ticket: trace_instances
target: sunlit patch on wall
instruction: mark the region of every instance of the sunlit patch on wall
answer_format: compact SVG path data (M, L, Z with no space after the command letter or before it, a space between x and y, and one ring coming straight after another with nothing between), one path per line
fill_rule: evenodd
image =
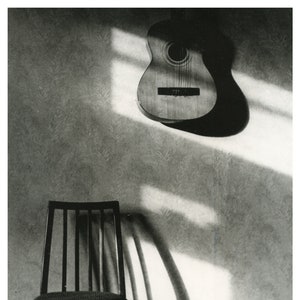
M265 109L267 111L291 119L292 117L292 93L289 91L279 87L273 84L260 80L255 79L245 74L233 70L233 76L245 95L248 100L250 106L256 106L263 110Z
M151 292L154 299L176 299L174 291L169 276L172 276L172 274L168 275L167 271L158 252L156 248L153 244L143 241L142 242L143 252L145 256L145 259L149 278L149 282L151 286Z
M137 89L139 81L143 74L150 60L149 54L147 53L146 46L146 39L140 37L116 28L112 28L111 37L112 35L112 48L115 54L115 58L112 60L111 71L112 98L111 103L113 111L119 114L139 122L142 122L151 126L159 127L160 124L147 119L139 110L137 106Z
M199 136L178 130L171 129L147 118L140 112L137 106L137 89L139 81L147 66L150 60L146 47L146 39L134 35L118 29L112 29L112 34L113 40L112 44L115 57L112 62L111 76L112 80L112 101L111 103L113 111L134 121L142 123L150 127L164 131L173 135L175 134L183 138L236 156L245 160L271 169L283 174L290 176L292 175L292 93L272 84L251 77L246 74L242 74L238 72L233 72L234 77L247 99L250 109L250 119L248 125L240 134L224 138L214 138Z
M112 47L115 52L119 54L119 56L129 59L130 58L137 61L142 62L145 66L145 64L149 63L150 59L148 54L145 50L146 44L146 39L131 33L129 33L117 28L112 28L111 36L112 38Z
M160 214L162 214L169 211L177 214L182 216L192 222L202 227L218 224L218 217L215 210L201 203L190 200L174 194L169 192L163 191L154 187L147 185L143 185L141 188L141 205L146 209L154 212Z
M221 299L224 300L232 300L232 293L231 282L232 276L230 272L225 269L208 262L194 258L182 253L172 252L172 255L188 291L189 292L190 300L196 300L200 299L211 300Z
M138 109L136 100L137 98L136 93L139 80L142 75L144 70L138 66L116 58L112 62L111 71L112 89L111 94L112 108L115 112L119 114L130 118L137 121L147 123L154 123L146 118Z
M172 276L180 276L182 282L182 286L176 286L177 291L186 290L188 298L182 299L197 300L201 299L210 300L220 299L225 300L232 300L232 295L231 284L232 276L228 270L205 261L191 257L185 254L179 253L175 251L170 251L170 254L174 261L179 274L174 274L166 269L166 265L169 261L163 261L156 246L152 242L141 239L141 250L145 263L146 268L144 271L149 281L149 286L147 287L150 291L153 300L158 300L163 299L174 300L178 299L176 296L175 288L172 284ZM144 279L139 258L133 240L130 238L129 244L130 250L130 254L133 264L133 271L137 289L138 299L147 299Z

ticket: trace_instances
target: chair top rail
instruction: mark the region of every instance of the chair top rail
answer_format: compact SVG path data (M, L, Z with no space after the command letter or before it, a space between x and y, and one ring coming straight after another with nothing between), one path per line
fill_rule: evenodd
M119 203L118 201L114 201L94 202L71 202L53 201L49 201L49 208L53 209L57 209L78 210L89 210L110 209L119 209Z

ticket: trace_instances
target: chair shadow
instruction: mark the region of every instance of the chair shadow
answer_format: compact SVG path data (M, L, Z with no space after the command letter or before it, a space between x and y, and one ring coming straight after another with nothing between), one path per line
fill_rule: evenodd
M163 238L159 232L143 214L139 213L132 213L128 214L124 214L121 216L122 220L122 224L126 229L132 236L134 240L143 273L144 280L147 296L147 300L153 300L152 296L149 279L146 263L147 260L151 259L144 256L141 245L139 236L138 235L138 231L142 233L145 238L147 237L151 239L159 254L165 267L171 282L177 299L180 300L189 300L189 297L186 288L179 271L170 253L168 246ZM128 248L124 242L124 249L125 259L128 265L128 266L132 265ZM136 286L133 273L130 275L133 285L133 296L135 300L138 299L135 295L134 291L136 288ZM131 268L129 266L129 273Z
M211 74L214 80L217 92L217 98L215 106L209 113L202 117L194 119L171 123L161 123L164 125L176 129L199 135L215 137L224 137L234 135L240 132L247 126L249 119L249 110L246 98L232 76L231 70L235 54L235 49L233 44L230 39L223 34L219 29L218 22L218 15L216 10L208 9L193 9L190 21L185 23L185 29L190 32L193 37L197 50L202 52L203 62Z
M107 213L104 215L106 226L105 230L104 243L104 258L100 263L99 250L99 233L98 226L99 214L94 213L91 215L92 219L91 221L93 225L92 228L91 261L92 267L93 287L93 290L101 291L106 292L117 292L118 288L118 281L117 268L118 268L116 256L116 248L115 242L113 238L113 234L112 215ZM85 252L85 259L83 256L83 259L87 264L88 262L88 216L83 214L79 216L78 220L80 225L79 226L79 232ZM105 276L101 277L100 275L102 271Z
M132 260L130 251L125 238L129 236L133 238L137 252L142 271L147 298L147 300L153 300L151 285L146 264L147 259L148 261L152 257L145 257L142 248L140 235L151 239L159 254L165 267L171 282L177 299L184 300L190 300L184 283L176 265L169 251L168 246L163 238L156 229L143 214L139 213L121 214L122 229L123 233L123 252L130 280L132 296L134 300L139 300L137 289L136 277L134 273ZM100 291L102 288L100 285L101 280L103 281L103 291L108 291L112 292L116 291L118 283L117 266L113 227L110 216L105 215L106 222L105 229L105 258L102 263L103 273L107 275L100 279L99 260L99 232L96 228L98 224L98 215L93 213L92 218L93 227L92 228L92 242L91 253L94 289ZM78 218L80 223L79 230L81 239L85 249L87 249L88 237L88 226L87 228L88 219L88 215L82 215ZM86 251L86 258L86 263L88 259L88 254Z

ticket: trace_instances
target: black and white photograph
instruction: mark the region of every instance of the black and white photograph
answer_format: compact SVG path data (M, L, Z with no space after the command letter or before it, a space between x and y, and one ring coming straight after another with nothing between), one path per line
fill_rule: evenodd
M276 300L293 300L293 7L228 7L194 7L185 7L183 0L180 6L159 7L7 7L7 125L8 163L7 170L8 300Z

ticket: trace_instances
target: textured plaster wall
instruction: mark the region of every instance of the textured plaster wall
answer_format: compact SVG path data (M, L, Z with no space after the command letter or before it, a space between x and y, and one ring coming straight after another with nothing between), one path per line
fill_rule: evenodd
M273 108L281 105L278 93L291 94L291 12L287 10L241 10L233 9L220 11L220 27L236 46L234 70L252 79L249 90L244 92L249 102L250 118L248 127L237 136L225 138L212 138L181 134L177 131L152 122L135 111L136 86L148 62L114 50L113 29L130 34L143 42L150 24L169 16L165 10L110 9L106 10L36 9L9 9L9 294L9 299L33 299L39 292L47 200L90 201L118 199L123 212L143 212L162 234L171 252L225 271L228 276L226 295L218 296L219 300L246 300L291 299L291 206L292 188L291 167L291 103L284 103L285 114ZM208 275L204 270L175 259L185 283L190 299L215 299L213 295L224 284L213 277L205 295L196 289ZM137 48L136 57L147 55L146 48ZM249 96L254 91L263 97L251 101ZM121 112L126 112L127 101L133 101L128 114ZM192 283L186 273L192 272L196 272ZM248 86L246 80L240 82L241 88ZM130 75L136 64L140 66L134 74ZM116 91L116 80L121 83Z

